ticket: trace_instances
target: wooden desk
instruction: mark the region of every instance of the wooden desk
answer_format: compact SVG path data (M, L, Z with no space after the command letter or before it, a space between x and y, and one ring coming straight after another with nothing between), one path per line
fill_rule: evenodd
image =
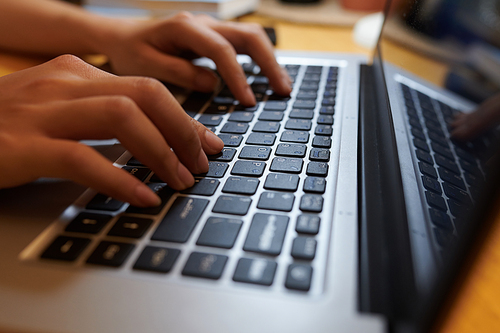
M500 217L485 245L485 249L473 266L448 317L440 331L448 333L477 332L500 332ZM305 25L301 25L259 16L251 15L240 18L239 21L250 22L258 22L267 26L272 26L276 29L279 49L359 53L370 55L369 51L355 44L352 40L351 28ZM0 53L0 76L38 64L44 61L45 59ZM442 67L439 63L429 62L424 69L415 67L413 71L427 71L427 76L432 82L439 83L444 74ZM399 51L398 55L412 56L396 46L391 44L393 54Z

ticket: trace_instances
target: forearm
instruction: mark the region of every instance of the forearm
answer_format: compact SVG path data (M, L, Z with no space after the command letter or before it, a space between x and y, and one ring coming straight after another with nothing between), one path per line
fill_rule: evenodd
M113 32L126 22L121 20L104 18L85 11L75 6L54 0L0 0L0 48L8 50L49 55L57 55L65 53L70 53L78 55L103 53L103 49L107 39L113 38Z

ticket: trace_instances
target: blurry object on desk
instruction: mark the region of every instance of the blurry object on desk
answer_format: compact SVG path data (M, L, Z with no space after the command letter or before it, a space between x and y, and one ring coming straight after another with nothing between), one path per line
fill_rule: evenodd
M386 0L341 0L341 4L343 8L351 10L362 11L382 11L386 2Z
M91 10L107 15L119 15L124 14L128 16L136 16L159 17L172 15L182 11L188 11L194 14L206 14L219 19L231 19L255 11L259 4L259 0L85 0L85 5Z

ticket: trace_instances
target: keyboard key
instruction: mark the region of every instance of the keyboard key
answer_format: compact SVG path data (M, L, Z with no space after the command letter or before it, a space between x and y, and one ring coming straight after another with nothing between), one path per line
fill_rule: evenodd
M65 229L65 231L70 232L76 232L83 233L96 234L112 219L111 215L100 214L94 213L82 212L73 219L68 225Z
M302 291L307 291L310 289L312 278L313 269L311 266L304 264L290 264L288 268L287 273L285 284L285 288Z
M212 211L216 213L228 214L235 215L244 215L248 212L252 199L245 197L221 195L217 200Z
M118 267L122 265L125 261L134 248L133 244L117 242L102 241L97 247L87 260L87 263L98 265L102 265L114 267Z
M440 176L442 180L453 185L454 185L463 190L467 190L464 182L460 176L446 169L439 167L438 171Z
M320 115L317 120L317 124L324 125L333 125L334 121L334 120L333 116L329 115Z
M213 155L209 155L207 156L209 160L214 161L224 162L228 162L232 161L236 153L236 149L232 148L223 148L223 149L220 153Z
M151 171L149 168L140 167L128 166L124 166L122 169L128 172L139 180L142 181L143 181L147 178Z
M239 154L239 158L243 159L262 160L268 160L271 152L271 148L267 147L251 146L244 146Z
M242 134L246 133L248 129L249 125L245 123L235 122L227 122L222 128L220 131L222 133Z
M306 100L316 100L317 96L317 92L308 90L299 90L299 91L296 96L297 99Z
M443 145L437 144L433 142L432 144L431 142L431 146L434 151L435 152L449 159L453 160L454 158L454 156L450 149L442 146Z
M140 218L128 216L121 216L108 233L109 236L114 236L132 238L138 238L142 237L149 228L153 221L154 220L144 218Z
M90 210L116 211L120 209L124 204L124 203L104 194L99 193L87 204L86 208Z
M297 157L305 157L307 148L306 145L302 144L291 144L282 143L278 144L277 149L275 154L278 156Z
M325 96L324 96L321 104L323 105L321 106L335 106L336 103L335 98L336 97L328 97L328 95L327 95Z
M72 261L76 260L83 251L90 243L90 239L85 238L75 237L59 236L50 244L46 250L42 253L41 258L59 260L68 261Z
M180 250L176 249L162 247L150 246L146 246L137 260L133 268L137 270L153 271L154 272L167 273L171 270L177 259L180 253Z
M266 167L266 163L254 161L239 160L237 161L236 161L231 171L231 174L235 175L248 176L254 176L261 177Z
M430 149L426 142L417 138L414 138L413 141L414 146L417 148L426 152L430 152Z
M235 219L215 217L210 217L207 221L198 239L196 244L198 245L222 248L229 249L233 247L243 222L241 220Z
M330 158L330 152L328 149L316 148L312 148L310 152L309 159L312 161L321 161L328 162Z
M305 91L315 91L319 90L319 84L315 82L303 82L300 87L300 90Z
M306 109L292 109L289 115L289 118L296 119L313 119L314 115L314 110Z
M300 210L308 212L320 212L322 211L323 203L323 198L321 195L311 194L306 194L302 196L300 203Z
M260 197L256 208L270 210L288 211L288 212L292 210L293 205L295 197L294 195L289 193L273 192L263 192Z
M244 137L240 135L228 134L218 134L218 136L223 142L225 147L238 147L241 143L243 138Z
M221 192L227 193L240 194L245 194L250 195L255 194L256 191L260 182L259 180L254 178L240 177L229 177L226 182Z
M273 261L264 259L255 259L241 258L238 262L233 278L234 281L248 283L270 286L273 282L277 266L277 263Z
M207 114L203 114L198 118L198 122L206 126L218 126L222 121L223 117L220 115Z
M325 178L317 177L306 177L303 188L304 192L318 193L321 194L325 193L326 187L326 182Z
M312 143L313 147L320 148L330 148L332 143L331 138L327 136L315 136Z
M435 178L437 178L437 173L434 167L434 166L424 162L419 162L418 164L419 166L420 172L425 175L428 176Z
M193 252L189 257L187 262L182 272L182 275L196 277L218 280L221 276L228 258L227 256L214 254L205 253L197 252Z
M443 183L443 188L444 192L448 197L456 200L463 203L467 204L471 202L471 200L467 192L464 191L454 186L447 183Z
M153 240L182 243L186 242L194 229L205 209L208 203L208 200L188 197L177 197L151 238Z
M264 111L285 111L287 107L287 102L285 101L267 101L264 106Z
M284 142L303 143L307 143L309 139L309 133L304 131L299 131L287 130L282 133L280 140Z
M276 256L280 254L281 252L288 224L289 218L286 216L257 213L253 217L243 249L246 251L266 254Z
M130 213L152 215L156 215L160 213L165 205L166 205L172 196L176 191L171 188L165 183L149 183L148 186L151 190L159 196L161 200L161 204L159 206L151 207L140 207L130 206L127 208L127 212Z
M313 260L315 256L317 244L316 240L310 237L299 236L294 239L292 246L291 254L293 258L297 259L306 260Z
M237 111L232 113L228 119L228 121L237 122L250 122L253 120L254 114L253 112L245 112Z
M476 162L471 163L466 160L459 160L460 164L463 169L468 172L475 175L480 175L481 173L481 172L476 163Z
M312 123L310 120L302 119L289 119L285 124L285 129L294 130L298 130L309 131L312 127Z
M451 231L440 228L433 228L437 243L442 247L446 247L455 240L452 232Z
M192 187L185 190L180 193L186 194L189 194L206 196L210 196L214 194L220 183L220 181L215 179L203 178L201 179L195 179L195 183Z
M320 125L316 126L314 134L317 135L323 135L330 136L333 134L333 130L332 126L326 125Z
M431 219L432 223L436 226L443 229L447 229L448 230L453 231L453 225L449 216L444 212L433 208L429 208L429 212Z
M431 177L425 176L423 176L422 179L424 188L425 188L438 194L441 194L442 192L441 186L438 180L435 179Z
M333 115L335 112L335 110L333 106L322 106L319 113L322 115Z
M295 231L299 233L315 235L319 233L320 220L321 220L319 216L307 214L302 214L304 215L300 215L297 219Z
M253 133L254 132L277 133L279 131L280 127L280 123L276 122L269 122L259 121L254 125L253 129Z
M314 109L316 106L316 104L314 100L301 100L297 99L293 105L293 108L296 109Z
M441 195L434 193L435 192L426 191L425 194L427 203L431 206L440 210L445 211L447 210L446 204L444 200Z
M280 172L300 173L302 170L303 163L303 159L298 158L280 157L275 157L272 161L270 169L271 171Z
M328 174L328 163L322 162L313 162L309 162L309 163L307 167L306 174L312 176L317 176L326 177Z
M429 164L434 164L434 161L431 155L428 153L422 150L418 149L416 149L416 155L419 160L425 162Z
M443 155L435 154L434 157L438 165L443 167L457 174L460 174L460 171L456 163L453 161L447 158L442 156Z
M284 116L283 112L275 111L265 111L260 114L258 120L261 121L280 121L282 120Z
M246 143L248 144L257 145L261 145L272 146L274 143L276 139L276 135L275 134L265 133L251 133L248 137Z
M272 173L267 176L264 186L265 189L272 190L295 191L297 190L299 181L299 176L292 174L286 174Z

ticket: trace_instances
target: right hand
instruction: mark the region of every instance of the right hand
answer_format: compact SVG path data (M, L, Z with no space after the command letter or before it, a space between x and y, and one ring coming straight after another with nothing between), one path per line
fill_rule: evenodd
M117 138L133 155L150 168L171 187L178 190L184 189L194 184L193 174L208 172L208 160L206 154L217 154L223 147L222 141L202 125L188 116L167 89L158 80L141 77L118 77L100 70L73 56L65 55L36 67L14 73L0 78L0 167L2 171L0 178L0 188L11 187L26 183L41 177L53 177L70 179L105 194L137 206L150 206L159 204L160 200L149 188L127 172L113 166L111 162L91 148L78 142L83 139L104 139Z

